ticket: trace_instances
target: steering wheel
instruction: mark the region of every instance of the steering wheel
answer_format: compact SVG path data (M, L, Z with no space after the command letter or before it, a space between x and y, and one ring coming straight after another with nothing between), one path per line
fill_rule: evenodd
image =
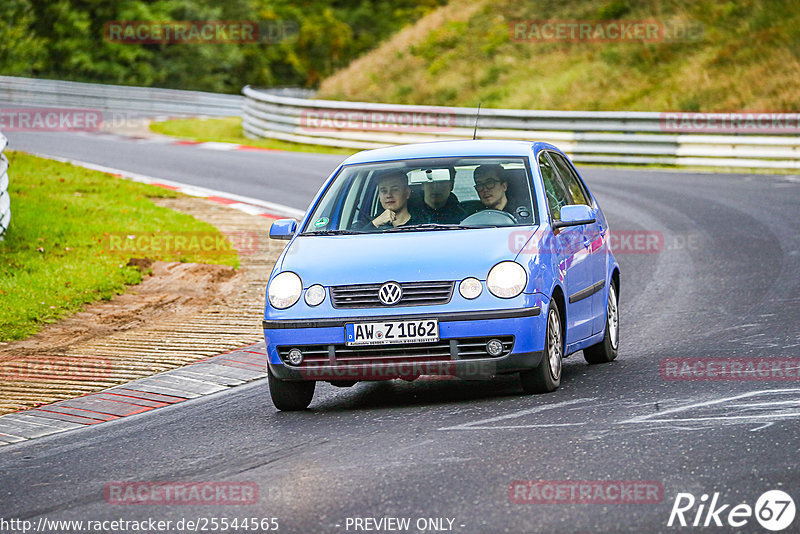
M504 211L492 209L485 209L475 213L462 220L460 224L468 226L509 226L517 224L517 219L512 215Z

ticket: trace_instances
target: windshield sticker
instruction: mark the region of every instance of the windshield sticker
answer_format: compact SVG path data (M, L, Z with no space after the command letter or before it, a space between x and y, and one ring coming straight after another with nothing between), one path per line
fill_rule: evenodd
M326 226L329 222L329 218L325 217L321 217L313 223L316 228L320 228Z

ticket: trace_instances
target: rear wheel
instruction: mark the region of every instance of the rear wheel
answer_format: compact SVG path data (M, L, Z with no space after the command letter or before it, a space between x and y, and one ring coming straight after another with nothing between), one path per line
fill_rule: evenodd
M298 382L284 381L277 378L268 370L268 378L270 394L275 407L282 411L293 411L304 410L310 405L315 389L316 381L302 381Z
M545 337L545 347L542 361L536 368L519 373L523 390L527 394L535 394L552 392L557 389L560 385L564 347L564 342L560 314L554 302L551 301L548 311L548 316Z
M613 280L609 288L607 306L605 333L604 338L600 343L584 349L584 358L590 364L595 364L606 363L612 361L616 358L618 353L619 331L619 322L618 303L616 290Z

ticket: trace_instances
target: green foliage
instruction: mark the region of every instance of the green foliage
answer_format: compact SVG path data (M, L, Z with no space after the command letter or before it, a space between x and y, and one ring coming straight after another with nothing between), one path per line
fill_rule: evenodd
M604 5L598 9L598 18L602 20L609 20L618 19L630 12L630 6L626 0L612 0L612 1Z
M242 128L242 121L240 117L226 117L222 118L202 118L174 119L150 124L150 131L183 139L189 139L204 142L223 142L240 144L267 149L345 155L351 155L357 151L350 149L313 145L300 144L276 139L260 139L256 140L245 137Z
M46 41L29 30L36 18L29 0L3 0L0 4L0 67L5 74L29 75L44 66L46 55Z
M222 2L211 0L1 0L0 5L0 74L235 93L247 84L263 86L314 86L406 25L412 23L442 4L446 0L369 0L349 1L229 0ZM249 21L258 23L264 32L258 43L156 44L126 44L110 42L104 35L105 24L115 21Z

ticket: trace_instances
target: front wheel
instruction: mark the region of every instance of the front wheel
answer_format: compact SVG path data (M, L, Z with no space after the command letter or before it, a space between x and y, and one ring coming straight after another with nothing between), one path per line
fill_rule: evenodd
M609 287L606 318L605 333L603 340L597 344L583 350L585 360L590 364L595 364L606 363L612 361L616 358L618 353L619 331L619 322L618 303L616 289L613 281Z
M520 377L523 390L526 394L535 394L552 392L557 389L560 385L564 347L564 342L560 315L555 303L551 301L548 311L548 316L545 337L545 348L542 361L536 368L521 372Z
M299 382L285 381L276 378L268 369L268 380L270 393L272 401L276 408L282 411L296 411L306 409L311 403L315 389L316 381L303 381Z

